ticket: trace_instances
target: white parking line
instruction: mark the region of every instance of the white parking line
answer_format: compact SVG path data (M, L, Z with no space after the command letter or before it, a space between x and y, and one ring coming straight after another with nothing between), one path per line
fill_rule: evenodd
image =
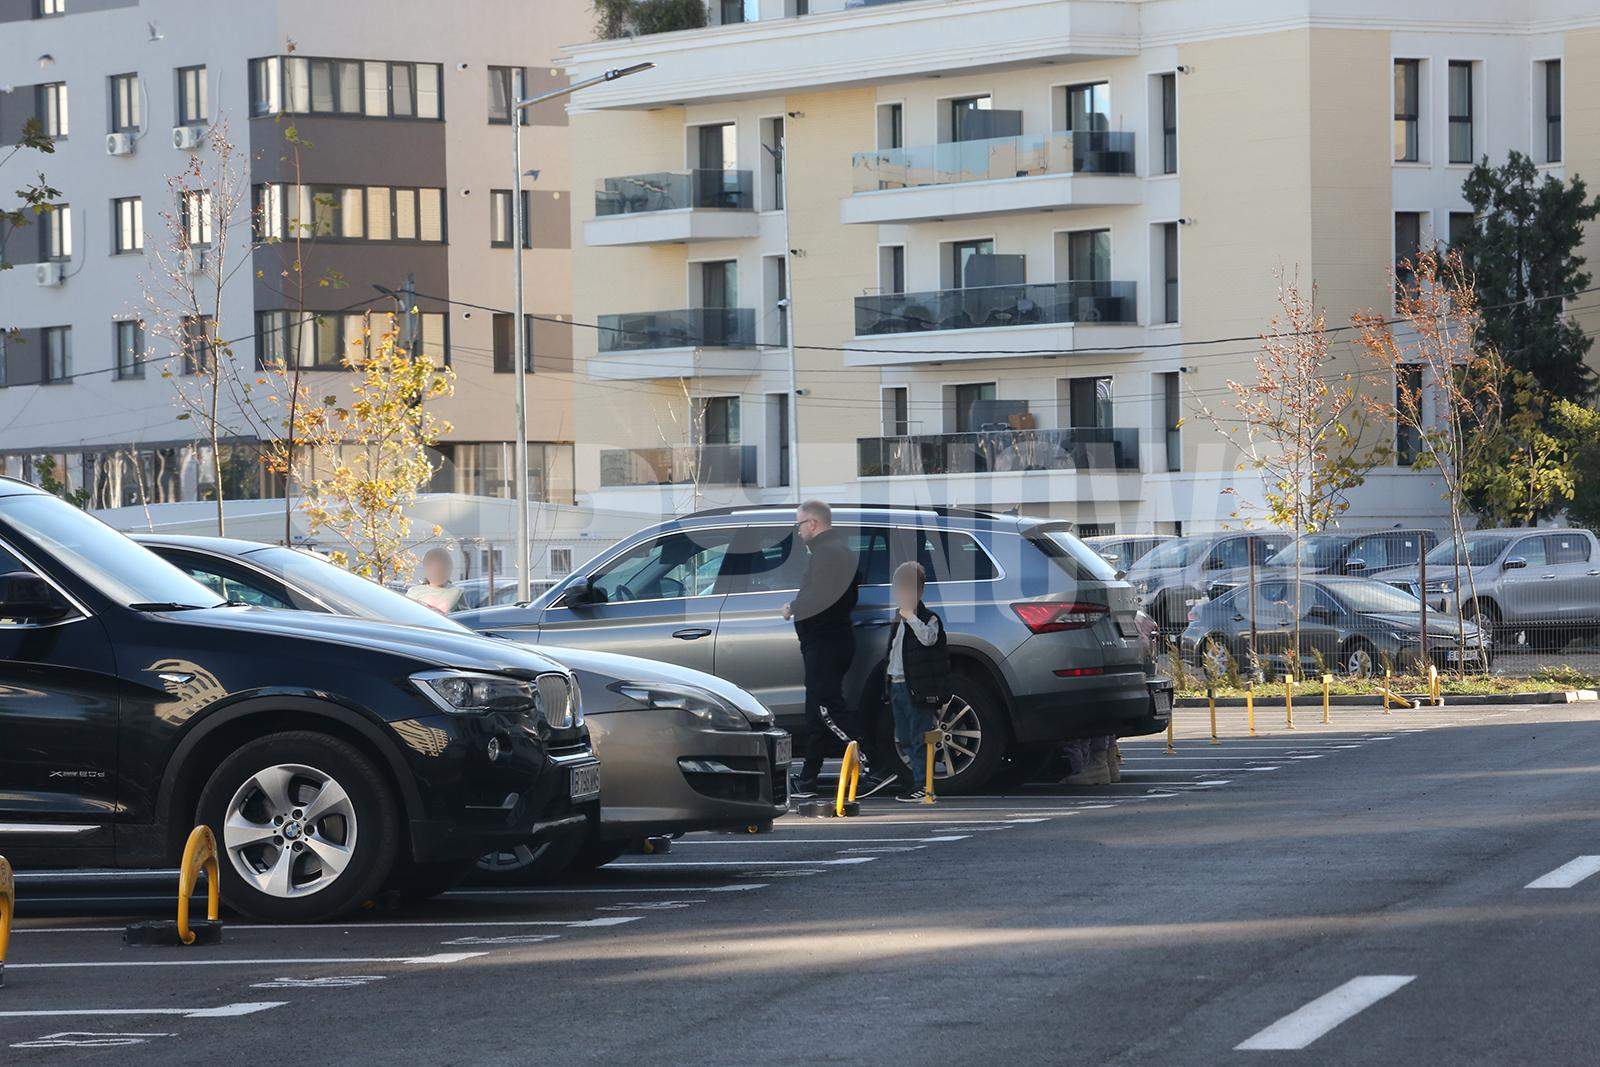
M713 840L678 840L673 843L674 848L691 845L736 845L755 844L778 845L835 844L904 843L937 843L961 840L960 836L857 838L830 839L826 838L798 837L786 840L774 836L755 839Z
M695 868L711 866L734 866L744 868L776 866L799 866L840 865L870 862L871 857L858 858L805 860L715 860L679 862L675 861L651 861L624 863L616 862L607 865L607 869L630 868Z
M1270 772L1280 769L1279 765L1261 766L1252 765L1240 767L1172 767L1171 769L1180 773L1192 773L1201 774L1245 771L1252 772ZM1129 771L1124 771L1121 784L1147 784L1141 779L1130 779L1130 773L1141 773L1145 771L1152 771L1156 768L1136 768Z
M424 956L299 958L257 958L235 959L199 958L176 959L172 958L135 960L22 963L11 963L7 965L8 970L36 969L77 969L107 967L124 968L201 966L260 966L387 963L415 965L430 964L451 964L488 954L483 952L459 952L455 953L438 953Z
M1235 1047L1235 1050L1294 1050L1303 1049L1342 1023L1412 982L1416 976L1380 976L1354 978L1284 1017Z
M228 930L340 930L344 931L374 929L479 927L546 927L585 928L614 926L638 920L639 916L627 916L565 921L548 920L444 921L392 922L378 921L341 924L249 924L227 923ZM125 927L48 927L18 928L15 933L48 933L121 932Z
M660 895L750 891L768 887L768 883L740 883L722 886L704 887L648 887L628 888L606 887L542 888L473 889L454 890L442 895L446 897L469 896L540 895L576 895L585 896L593 894ZM487 925L465 921L462 925Z
M116 1016L159 1015L180 1016L188 1018L219 1018L243 1016L286 1005L289 1002L239 1002L212 1008L178 1008L174 1007L117 1009L53 1009L0 1011L0 1018L18 1018L72 1016Z
M1578 857L1528 884L1523 888L1532 889L1560 889L1571 888L1595 874L1600 872L1600 856L1589 855Z

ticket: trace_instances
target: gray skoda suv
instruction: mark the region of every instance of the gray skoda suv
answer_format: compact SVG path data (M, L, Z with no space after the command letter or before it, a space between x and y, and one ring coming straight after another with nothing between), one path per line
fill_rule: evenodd
M1063 741L1105 733L1126 736L1163 730L1170 710L1170 683L1155 678L1149 647L1140 629L1132 587L1062 523L948 508L835 505L834 522L857 554L861 588L854 621L858 651L845 682L846 695L864 706L881 701L891 608L890 575L899 562L919 560L929 575L925 601L944 618L955 669L954 697L942 713L936 772L943 792L975 792L1002 771L1018 777L1047 759ZM621 542L527 605L487 609L472 616L471 627L523 642L594 648L665 661L718 675L757 696L790 731L804 731L803 669L797 638L781 609L794 596L808 556L794 533L792 505L710 510L648 528Z

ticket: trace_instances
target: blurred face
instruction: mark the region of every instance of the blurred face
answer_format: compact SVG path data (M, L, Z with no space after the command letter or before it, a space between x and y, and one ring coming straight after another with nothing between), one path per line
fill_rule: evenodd
M796 515L795 529L802 541L808 543L827 528L819 518L803 510L797 510Z
M427 581L430 585L441 586L448 584L450 580L450 560L434 557L424 560L424 574Z
M898 578L893 582L893 587L896 605L908 609L915 608L920 599L920 595L915 578L907 579Z

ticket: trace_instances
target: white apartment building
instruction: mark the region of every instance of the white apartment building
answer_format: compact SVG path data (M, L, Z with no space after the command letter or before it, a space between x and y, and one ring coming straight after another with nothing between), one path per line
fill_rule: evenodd
M524 97L566 83L555 62L560 46L592 36L594 16L586 0L476 0L469 14L424 0L324 3L296 0L217 5L169 0L0 0L0 145L16 143L25 120L37 117L56 138L54 155L20 152L0 175L11 190L41 171L61 193L58 212L3 238L10 271L0 272L0 332L9 331L0 361L0 454L6 473L35 479L40 458L53 458L57 477L102 508L215 497L200 423L180 417L173 393L186 370L171 344L150 331L145 291L160 283L154 252L166 242L167 217L182 210L168 182L197 159L212 178L208 141L225 133L235 146L246 196L226 224L234 267L223 289L220 332L242 362L290 348L306 369L313 395L341 394L349 376L338 357L361 342L362 311L393 312L394 302L372 288L414 282L422 343L457 371L456 395L438 402L438 414L453 425L442 446L436 491L509 496L514 402L512 314L512 249L510 209L513 174L508 94ZM557 102L528 109L520 132L527 174L520 183L529 218L522 236L532 368L528 379L531 496L560 504L574 500L570 387L570 171L565 108ZM273 493L244 431L229 443L229 499ZM306 219L304 304L292 271L293 232ZM191 233L197 261L214 249L216 233ZM287 132L303 144L297 161Z
M1316 287L1331 326L1364 309L1390 310L1392 263L1462 223L1461 184L1473 160L1522 151L1555 174L1600 174L1600 9L1572 0L827 0L713 3L707 27L582 44L566 52L573 79L647 60L655 70L579 93L572 106L576 483L599 503L674 512L701 505L822 495L833 499L979 505L1068 518L1093 531L1202 530L1230 522L1261 490L1207 414L1228 418L1227 380L1251 378L1257 338L1274 315L1278 270ZM1371 473L1350 514L1351 522L1427 522L1442 514L1434 479L1397 461ZM1333 373L1356 367L1348 333L1336 336ZM792 417L798 424L798 488L789 438Z

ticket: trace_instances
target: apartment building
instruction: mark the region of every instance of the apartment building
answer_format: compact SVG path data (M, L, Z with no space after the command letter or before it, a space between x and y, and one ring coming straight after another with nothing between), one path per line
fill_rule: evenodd
M1149 0L748 0L711 5L708 27L586 43L567 52L573 78L648 60L655 70L582 92L571 107L575 196L573 312L576 359L577 482L609 505L676 511L703 504L827 495L837 499L980 505L1072 519L1091 531L1204 530L1232 521L1262 490L1218 427L1229 427L1228 380L1251 378L1256 339L1274 315L1279 270L1316 289L1331 325L1391 304L1395 260L1470 223L1459 188L1472 160L1524 151L1553 173L1600 173L1600 13L1574 0ZM1356 493L1352 521L1423 521L1439 514L1438 486L1401 451ZM1333 373L1357 369L1347 333L1335 339Z
M558 48L593 35L588 0L476 0L467 19L425 0L325 3L291 0L209 6L175 0L3 0L0 4L0 144L16 143L25 120L36 117L55 139L55 154L20 153L2 175L12 189L41 169L61 192L58 209L4 241L10 271L0 272L0 327L13 330L0 353L0 453L6 473L36 479L41 458L70 489L86 488L93 507L214 498L209 450L195 443L204 429L173 398L190 367L153 328L146 296L172 267L169 220L187 227L193 270L204 276L226 225L230 264L221 297L220 333L244 364L278 356L301 364L312 396L344 395L349 376L339 357L364 345L362 314L373 311L381 335L397 305L372 287L414 285L419 342L457 372L456 395L436 404L451 429L441 446L435 489L508 497L512 487L514 330L513 305L513 254L525 258L531 496L559 503L573 502L570 293L571 182L566 109L558 102L525 110L521 128L527 225L519 238L511 233L512 101L565 83ZM230 499L282 492L260 469L240 397L226 396L225 493ZM218 184L213 139L234 143L240 200L231 217L195 196L180 204L168 180L200 161L203 182Z

